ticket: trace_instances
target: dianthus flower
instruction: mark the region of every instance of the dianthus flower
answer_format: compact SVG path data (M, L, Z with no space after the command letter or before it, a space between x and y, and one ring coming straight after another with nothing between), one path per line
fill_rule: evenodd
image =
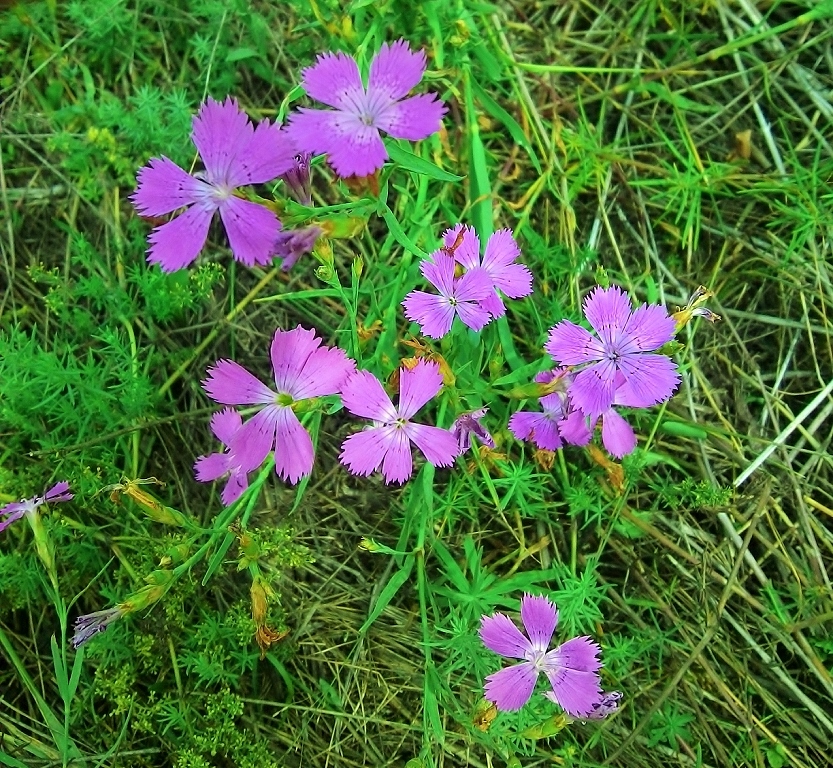
M417 290L410 292L402 302L407 319L420 324L422 334L434 338L441 338L449 332L456 315L464 324L476 331L481 330L491 319L489 312L482 304L494 292L489 276L480 268L469 271L459 278L455 278L455 261L453 257L439 250L431 254L431 260L422 260L420 270L427 281L439 291L439 295Z
M312 251L317 240L324 231L315 224L295 230L286 230L279 232L274 245L274 255L282 259L281 271L289 271L303 255Z
M227 475L228 479L221 495L222 502L228 506L241 496L248 486L248 474L235 454L228 450L199 457L196 461L194 467L196 480L200 482L210 482ZM232 408L225 408L211 416L210 427L216 438L228 448L231 444L232 440L242 425L242 416Z
M590 718L602 703L603 697L598 670L603 666L599 659L600 647L588 636L576 637L551 650L547 650L558 622L558 610L547 597L524 594L521 603L521 619L528 635L523 634L509 617L499 612L481 619L480 637L487 648L507 658L523 659L522 663L511 666L487 676L485 684L485 698L494 703L499 710L514 711L523 707L531 698L538 676L543 671L553 689L545 694L568 714L577 718Z
M509 418L508 427L517 439L532 442L540 449L554 451L562 447L564 442L576 445L585 445L591 439L591 430L587 427L584 415L572 407L567 396L572 379L566 368L545 371L536 375L534 380L540 384L553 385L556 390L538 399L543 411L517 411Z
M480 443L490 448L495 448L494 439L487 429L480 423L488 411L487 407L483 407L461 415L453 423L450 431L457 441L459 455L463 454L472 447L472 437L476 437Z
M394 406L379 380L368 371L358 371L348 378L342 389L342 401L346 409L354 415L372 420L374 425L348 437L342 445L340 460L353 474L368 476L380 466L386 482L405 482L413 473L411 442L415 443L430 463L436 466L451 466L458 452L456 438L447 430L437 427L413 423L411 419L417 411L438 393L442 385L442 376L436 363L419 360L413 369L401 368L399 379L400 394L398 406Z
M254 127L234 99L229 97L223 104L208 98L193 120L192 139L206 168L193 176L166 157L154 158L138 172L138 186L130 198L140 215L158 217L186 207L180 215L153 230L149 237L148 262L159 264L163 271L170 272L187 267L198 255L205 243L213 216L219 210L234 258L247 266L270 263L274 243L281 226L277 216L262 205L238 197L235 193L239 186L269 182L292 168L296 150L285 131L266 120Z
M473 228L458 223L443 234L444 247L448 250L453 249L454 259L467 270L483 269L491 280L493 289L482 303L494 319L504 316L506 309L498 291L513 299L521 298L531 294L533 277L527 266L516 262L521 253L510 229L503 229L493 233L487 242L482 258L480 254L480 240Z
M0 532L17 520L28 514L33 516L40 506L49 503L65 502L71 500L74 496L69 492L69 481L63 481L56 484L43 495L8 504L0 510L0 517L6 517L0 523Z
M201 384L208 395L221 404L262 406L261 410L239 428L231 439L229 449L241 471L250 471L259 466L272 449L275 454L275 467L278 475L293 484L312 471L314 451L310 435L301 424L293 409L300 401L339 393L344 380L354 369L355 365L340 348L321 347L321 339L312 331L298 326L291 331L276 330L270 347L276 392L270 389L239 364L230 360L220 360L208 370L208 378Z
M614 404L617 371L622 375L639 402L655 404L668 400L680 381L676 364L665 355L648 353L671 340L675 332L675 323L663 306L643 304L632 311L628 294L615 286L605 289L597 286L584 301L584 313L597 336L567 319L551 328L545 350L560 364L566 366L585 366L576 375L570 390L571 401L590 417L598 417Z
M309 96L333 108L329 110L301 108L290 116L288 127L291 136L302 151L327 154L329 162L340 176L367 176L382 167L388 154L380 135L380 130L395 138L413 141L425 138L439 130L441 119L446 109L433 93L404 98L421 81L426 65L424 51L412 52L405 40L399 40L390 45L384 43L371 62L367 88L363 84L357 63L353 58L343 53L327 53L320 55L314 65L302 71L302 85Z

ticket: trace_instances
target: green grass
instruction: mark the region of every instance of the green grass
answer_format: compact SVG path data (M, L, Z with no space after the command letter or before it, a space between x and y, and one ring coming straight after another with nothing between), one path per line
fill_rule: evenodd
M488 766L826 766L833 733L833 489L831 485L831 321L833 3L636 0L629 2L306 2L51 1L22 3L0 13L0 507L68 477L77 498L48 512L37 535L24 520L0 534L0 766ZM311 327L385 377L412 353L399 301L420 282L418 260L458 220L474 225L483 239L502 226L514 229L537 290L478 336L456 333L434 346L457 374L432 417L447 425L458 411L488 403L500 455L468 456L450 472L422 466L403 490L348 475L337 463L339 445L356 423L343 413L306 415L317 444L316 469L298 488L284 485L267 466L241 504L224 510L217 489L193 481L193 459L216 449L206 424L214 408L198 384L218 357L233 358L267 380L269 342L275 328ZM301 101L298 72L324 50L343 50L367 62L381 43L403 36L429 54L425 83L449 105L443 132L393 155L378 199L352 193L322 164L315 167L316 206L351 230L322 265L308 255L290 272L233 265L222 237L212 237L197 267L168 276L145 264L147 225L128 202L138 168L160 153L190 167L190 118L205 96L235 95L253 119L282 117ZM563 317L578 318L583 297L599 280L621 285L639 300L680 306L700 283L712 289L722 324L691 323L679 336L683 385L668 405L634 415L640 446L617 470L578 448L558 453L551 468L501 426L530 393L522 388L542 366L546 330ZM604 646L603 685L625 692L621 713L601 723L564 725L541 696L518 714L501 713L482 731L482 679L498 665L476 636L481 613L515 610L524 590L548 593L562 609L559 635L590 634ZM67 642L75 616L133 600L135 609L76 654ZM140 486L185 517L182 526L160 524L125 494L116 504L105 486L151 476L166 484ZM289 633L262 656L254 638L251 587L262 580L272 586L267 625ZM736 137L751 130L749 157Z

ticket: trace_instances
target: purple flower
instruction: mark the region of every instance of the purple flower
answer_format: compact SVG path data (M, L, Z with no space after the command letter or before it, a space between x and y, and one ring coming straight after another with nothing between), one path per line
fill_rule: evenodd
M480 421L488 411L488 408L484 407L461 415L453 423L450 431L457 441L458 453L463 454L472 447L472 436L476 437L482 444L492 448L496 446L493 438L486 428L481 425Z
M284 173L279 176L283 180L292 196L301 204L308 207L312 206L310 174L310 166L311 154L308 152L303 152L295 155L292 167Z
M597 336L566 319L550 329L545 349L560 365L572 366L589 364L576 374L570 393L572 402L590 417L597 417L610 408L614 401L616 386L615 381L617 372L622 375L640 402L654 404L667 400L680 382L676 364L664 354L648 354L672 339L675 331L675 323L662 306L643 304L632 312L628 294L615 286L605 289L597 286L584 301L585 315Z
M508 667L488 676L485 683L485 698L504 711L513 711L521 708L529 701L540 672L545 673L553 689L545 694L571 716L581 718L589 717L601 704L602 696L598 671L602 665L598 658L601 648L587 636L574 638L551 650L547 650L558 621L558 613L554 604L547 597L524 594L521 603L521 619L528 636L524 635L506 615L499 613L481 618L480 637L487 648L507 658L524 659L522 663Z
M436 466L451 466L458 452L457 440L448 430L409 421L419 409L438 393L442 385L442 376L436 363L419 360L413 369L402 368L400 372L400 393L398 406L394 406L379 380L368 371L358 371L349 377L342 390L342 400L345 408L354 415L374 420L373 426L348 437L342 445L340 460L353 474L368 476L380 466L386 482L402 483L411 477L413 470L410 442L415 443L430 463Z
M420 324L422 334L434 338L440 338L447 334L451 328L455 314L467 326L478 332L492 319L489 312L482 304L493 292L491 281L484 269L473 269L459 278L454 278L455 262L453 257L439 250L431 255L432 260L423 260L419 266L423 276L439 291L439 295L417 290L410 292L402 302L406 318Z
M412 52L405 40L399 40L390 45L384 44L371 62L367 88L363 85L356 60L343 53L327 53L320 55L314 65L302 71L302 85L309 96L331 107L333 111L301 108L289 118L289 131L300 150L313 153L327 153L329 162L340 176L366 176L381 168L388 155L379 133L383 131L395 138L416 141L437 132L446 109L433 93L404 98L421 80L426 64L424 51Z
M108 626L125 615L124 606L118 606L78 617L74 624L74 634L70 642L76 650L97 634L106 630Z
M0 509L0 517L6 517L0 523L0 532L17 520L28 514L33 515L40 506L49 503L67 502L73 498L73 494L69 492L69 481L61 481L48 490L43 496L37 496L32 498L10 503Z
M565 368L542 372L536 375L534 380L539 383L555 386L555 391L540 398L539 403L544 411L518 411L511 416L507 426L517 439L532 442L540 449L554 451L562 447L564 442L576 445L584 445L590 440L592 433L586 424L586 420L583 414L571 406L567 394L573 379Z
M208 378L201 384L208 395L221 404L262 406L261 410L235 432L229 447L240 471L251 471L260 465L272 449L275 453L275 467L278 475L293 484L311 472L314 456L312 441L293 410L296 403L304 400L338 393L344 380L354 369L354 362L339 348L321 347L321 341L312 330L303 329L300 325L291 331L276 330L271 346L271 355L276 391L270 389L239 364L230 360L220 360L208 370Z
M609 692L603 692L599 701L594 704L591 712L583 717L584 720L602 720L615 713L619 710L619 703L623 697L622 693L618 691L613 691ZM554 694L547 692L544 695L555 701Z
M492 281L493 290L483 305L495 319L505 315L505 306L497 290L514 300L532 294L532 273L525 265L516 263L520 250L510 229L503 229L493 233L487 243L481 260L479 238L473 228L458 224L443 234L444 245L448 249L453 248L455 260L468 270L483 269ZM457 242L462 231L462 239Z
M243 185L269 182L293 167L295 149L287 134L276 125L264 120L255 128L233 98L228 98L222 104L209 98L202 106L193 121L192 137L206 169L192 176L166 157L154 158L138 172L138 186L130 198L141 216L159 217L186 206L184 213L153 230L149 237L148 262L159 264L163 271L170 272L189 266L203 248L214 213L219 210L234 258L248 266L270 263L272 248L281 225L275 214L263 206L235 195L236 189Z
M318 238L322 233L322 229L315 225L299 229L279 232L274 245L274 255L282 259L281 271L288 271L304 254L312 251Z
M221 496L223 503L228 506L238 499L248 486L248 473L241 465L236 455L229 450L199 457L196 461L194 467L196 480L200 482L210 482L228 474L228 479ZM226 447L230 446L232 440L242 425L242 416L232 408L225 408L211 416L210 426L213 433Z

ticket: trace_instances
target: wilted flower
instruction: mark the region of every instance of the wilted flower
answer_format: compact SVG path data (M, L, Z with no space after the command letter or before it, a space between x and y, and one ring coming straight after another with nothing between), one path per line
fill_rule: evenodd
M70 642L76 650L97 634L106 630L110 624L123 617L128 611L129 606L121 604L114 607L78 617L74 624L74 634Z
M307 152L302 152L295 155L292 167L280 176L286 185L288 190L297 201L301 204L308 207L312 205L310 173L310 167L311 153Z
M274 255L282 259L281 268L284 272L290 270L301 256L312 251L318 238L322 233L322 228L313 225L295 230L285 230L278 233L274 247Z
M472 436L476 437L481 444L491 448L495 448L494 438L480 422L487 412L489 408L483 407L461 415L454 422L450 430L457 441L459 454L465 453L472 447Z

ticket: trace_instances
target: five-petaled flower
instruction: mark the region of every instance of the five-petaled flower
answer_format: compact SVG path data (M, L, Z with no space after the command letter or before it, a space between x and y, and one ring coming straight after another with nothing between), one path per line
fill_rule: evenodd
M431 260L423 260L419 266L423 276L439 291L439 295L417 290L410 292L402 302L407 319L420 324L422 334L434 338L441 338L449 332L456 315L464 324L475 331L481 330L492 318L483 303L494 291L488 274L481 268L470 270L460 277L455 279L455 259L439 250L431 254Z
M196 480L200 482L210 482L227 475L228 479L221 495L222 502L228 506L238 499L248 486L248 474L235 454L228 450L199 457L196 461L194 467ZM228 448L231 444L232 440L242 425L242 418L239 412L231 408L225 408L211 416L210 427L216 438Z
M489 237L482 258L480 252L480 240L474 229L468 226L457 224L442 235L445 248L453 250L454 259L467 270L483 269L491 280L493 289L481 304L495 320L506 313L504 302L497 291L514 300L532 294L532 274L528 267L516 262L520 255L520 250L510 229L503 229L496 231Z
M290 331L276 330L270 347L276 392L269 388L236 362L229 360L220 360L208 369L208 378L201 384L209 396L223 405L261 405L261 410L239 428L232 437L229 449L240 471L251 471L259 466L273 449L277 475L294 484L312 471L314 452L311 436L301 424L294 410L299 401L337 394L347 376L354 371L355 363L338 347L323 347L314 331L298 326Z
M601 648L587 636L576 637L551 650L547 650L558 621L558 612L555 606L547 597L524 594L521 603L521 619L528 635L524 635L506 614L498 613L481 618L480 637L487 648L507 658L523 659L521 663L505 668L486 677L484 697L505 712L521 709L531 698L539 673L544 672L552 688L545 695L556 703L568 714L577 718L591 718L602 702L599 671L603 663L598 659Z
M675 323L663 306L643 304L632 311L628 294L616 286L605 289L597 286L584 301L585 314L596 335L568 320L562 321L551 329L544 349L560 364L566 366L584 366L576 375L570 391L571 401L591 418L597 418L614 404L617 389L616 374L621 374L633 395L643 406L662 402L670 397L680 381L676 364L666 355L649 353L671 340L675 332Z
M422 94L405 98L422 78L426 65L424 51L412 52L404 39L391 44L384 44L372 60L367 85L365 89L356 60L343 53L326 53L319 56L316 64L302 71L302 85L310 97L333 108L329 110L301 108L289 117L288 131L300 150L313 153L326 153L330 164L340 176L366 176L381 168L388 154L379 132L383 131L395 138L413 141L425 138L439 130L441 119L447 108L432 94Z
M400 392L398 405L394 406L379 380L368 371L358 371L348 378L342 389L342 400L345 408L354 415L373 420L373 426L350 436L343 442L340 460L353 474L368 476L380 466L386 482L403 482L411 477L414 470L410 442L415 443L432 465L445 467L452 464L458 452L457 440L449 431L438 427L413 423L411 419L417 411L438 393L442 385L442 376L436 363L419 360L412 369L400 368Z
M246 265L267 264L272 260L273 247L281 225L276 215L262 205L238 197L235 193L239 186L269 182L293 168L296 150L286 131L266 120L254 127L234 99L229 97L222 103L209 98L202 106L193 121L192 139L205 166L205 171L191 175L166 157L154 158L138 172L138 187L130 198L140 215L158 217L186 207L180 215L153 230L149 237L148 262L159 264L163 271L171 272L188 266L203 248L214 213L219 210L234 258Z
M73 499L73 494L69 492L69 481L61 481L46 491L43 496L38 496L5 505L0 511L0 517L5 517L0 523L0 531L2 531L12 523L28 514L33 516L40 506L49 503L65 502Z

